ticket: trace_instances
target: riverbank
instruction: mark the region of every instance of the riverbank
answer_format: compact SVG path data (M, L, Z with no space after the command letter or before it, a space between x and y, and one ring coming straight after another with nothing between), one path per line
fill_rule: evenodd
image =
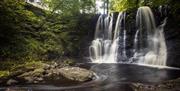
M10 68L5 68L0 71L0 82L1 86L12 85L16 85L21 84L19 85L30 84L47 84L45 83L51 84L52 81L54 84L54 81L58 83L59 84L65 85L67 83L71 84L72 83L79 83L89 81L93 79L94 77L94 73L91 71L83 68L77 67L74 66L76 65L72 65L71 61L58 62L58 61L45 62L43 61L32 61L28 62L22 63L19 64L14 62L10 62L12 66L8 67ZM11 65L6 62L5 62L1 64L4 65Z
M177 78L177 79L166 81L160 83L154 84L149 84L135 83L132 84L132 89L133 87L134 91L179 91L180 89L180 78Z

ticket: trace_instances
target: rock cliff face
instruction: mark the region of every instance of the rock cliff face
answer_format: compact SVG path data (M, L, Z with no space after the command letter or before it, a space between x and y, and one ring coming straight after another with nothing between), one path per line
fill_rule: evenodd
M180 59L179 61L180 57L180 29L179 29L180 27L178 21L180 20L180 16L178 15L176 18L171 15L169 15L168 19L167 24L164 31L165 33L167 48L168 54L167 65L176 67L180 67Z
M169 66L176 67L180 67L180 59L179 61L180 57L180 34L179 30L180 26L179 21L180 21L180 17L177 11L180 11L178 10L175 12L174 13L172 7L168 7L164 8L161 12L156 8L153 8L153 11L155 18L157 26L163 23L162 22L167 16L167 22L164 28L165 40L166 40L167 50L167 65Z

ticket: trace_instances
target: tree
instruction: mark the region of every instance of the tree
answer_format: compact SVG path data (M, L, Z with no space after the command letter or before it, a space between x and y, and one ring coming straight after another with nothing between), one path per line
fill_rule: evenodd
M76 52L79 51L80 44L82 39L83 39L85 33L89 31L91 28L87 27L91 24L89 24L91 17L91 15L95 13L95 0L47 0L49 1L44 2L48 4L51 11L47 18L44 20L46 22L42 22L42 27L47 26L48 24L50 31L52 31L56 30L56 35L58 35L58 39L60 39L61 44L64 50L64 54L67 55L75 55L79 54ZM55 27L55 29L52 28ZM48 21L50 22L47 22Z
M117 12L121 11L125 11L131 9L137 8L141 6L144 6L157 7L161 5L167 5L171 3L169 2L173 0L112 0L110 1L111 5L111 11L119 11Z
M126 11L127 9L131 9L136 7L136 0L112 0L110 1L111 5L111 11L117 11L115 12L119 11L117 12L122 11Z
M93 13L95 8L95 4L94 0L52 0L48 2L49 6L51 10L62 15L71 15L81 13L90 13L92 11Z

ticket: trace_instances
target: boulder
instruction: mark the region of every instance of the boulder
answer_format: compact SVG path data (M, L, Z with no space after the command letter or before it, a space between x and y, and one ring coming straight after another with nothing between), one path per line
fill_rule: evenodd
M44 74L42 74L46 71L44 69L41 68L37 69L36 69L33 71L26 72L16 77L22 80L27 83L38 83L43 81Z
M88 81L93 79L94 75L94 73L93 72L82 68L76 67L64 67L59 69L58 70L58 71L61 75L70 80L83 82Z
M19 82L13 79L9 79L6 84L9 85L13 85L18 83Z
M57 81L61 82L61 80L67 79L71 81L82 82L88 81L93 79L94 75L95 74L91 71L84 69L85 68L74 67L66 66L68 67L57 68L59 67L54 68L54 67L47 70L46 70L42 68L35 69L32 71L25 72L20 75L19 74L16 78L20 79L22 81L20 82L31 83L40 83L44 82L43 83L50 80L55 81L59 80Z

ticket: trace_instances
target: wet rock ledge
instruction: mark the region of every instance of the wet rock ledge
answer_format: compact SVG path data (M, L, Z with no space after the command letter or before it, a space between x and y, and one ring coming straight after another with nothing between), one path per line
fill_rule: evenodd
M9 74L9 75L4 77L0 77L0 84L3 85L15 85L20 84L18 85L31 84L44 84L48 83L49 84L54 83L58 84L56 83L62 84L70 82L70 83L75 82L84 82L92 80L95 77L93 72L89 70L83 68L77 67L67 66L63 66L55 62L50 64L42 63L34 63L25 65L21 65L13 69L12 70Z
M176 79L170 80L161 82L161 83L154 84L150 84L136 83L132 83L131 86L134 90L135 91L180 91L180 78L178 78Z

